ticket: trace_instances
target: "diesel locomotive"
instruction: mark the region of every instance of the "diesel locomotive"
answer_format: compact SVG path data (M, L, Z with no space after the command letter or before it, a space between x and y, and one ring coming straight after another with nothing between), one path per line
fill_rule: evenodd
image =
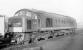
M32 43L36 43L42 40L47 40L53 38L55 38L59 36L70 35L75 34L75 29L77 28L77 24L75 19L71 17L58 14L54 13L45 12L43 11L37 10L33 9L35 10L31 9L33 10L27 9L21 9L19 10L15 13L13 17L10 17L8 20L8 32L13 33L15 34L14 39L12 41L14 40L17 41L17 45L18 44L22 42L26 42L25 43L27 42L27 44Z

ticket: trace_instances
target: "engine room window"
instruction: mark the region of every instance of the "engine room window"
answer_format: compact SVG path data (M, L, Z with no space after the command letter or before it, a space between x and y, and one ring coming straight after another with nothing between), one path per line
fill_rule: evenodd
M31 12L27 12L26 15L26 16L31 17Z
M19 16L27 14L23 11L18 12L20 13L15 14L15 16Z
M46 21L46 27L52 27L53 25L53 23L51 22L53 22L52 19L53 18L47 18Z
M38 19L38 24L40 24L40 19Z

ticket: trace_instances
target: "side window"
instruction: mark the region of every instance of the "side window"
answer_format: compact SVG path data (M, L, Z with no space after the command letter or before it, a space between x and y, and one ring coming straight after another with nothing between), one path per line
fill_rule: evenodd
M46 27L52 27L53 25L53 23L52 18L46 18Z
M62 18L62 24L64 24L64 20Z
M58 22L59 20L59 25L61 21L59 18Z
M58 23L56 18L55 20L57 25L57 23Z
M38 19L38 24L40 24L40 19Z
M38 25L40 28L41 23L40 25L40 19L38 19Z
M63 23L66 24L66 22L67 21L63 20Z
M57 20L58 24L60 24L60 19Z

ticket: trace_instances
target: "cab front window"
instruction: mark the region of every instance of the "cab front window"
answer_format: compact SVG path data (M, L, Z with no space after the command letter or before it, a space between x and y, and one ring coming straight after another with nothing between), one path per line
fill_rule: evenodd
M22 19L20 18L13 18L9 20L10 26L9 27L11 33L11 31L14 32L22 32Z
M12 19L12 22L11 23L13 27L22 27L22 20L19 18L15 18L17 19Z

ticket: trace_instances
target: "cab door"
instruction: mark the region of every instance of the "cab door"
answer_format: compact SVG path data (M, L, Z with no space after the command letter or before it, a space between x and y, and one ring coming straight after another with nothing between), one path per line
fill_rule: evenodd
M27 20L27 31L36 31L38 27L38 20L34 19L29 19L31 20Z
M32 27L32 21L31 20L27 20L27 29L32 29L31 25Z
M33 31L37 31L38 27L38 20L37 19L33 19L32 22L32 27Z
M32 29L32 20L28 20L26 21L27 25L26 23L27 27L27 31L30 32Z

